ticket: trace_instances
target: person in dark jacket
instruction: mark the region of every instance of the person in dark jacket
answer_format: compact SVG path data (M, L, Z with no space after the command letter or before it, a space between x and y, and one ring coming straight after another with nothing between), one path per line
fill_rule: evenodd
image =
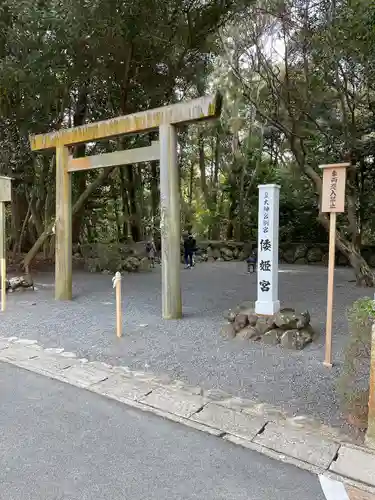
M187 238L185 238L184 243L184 257L185 261L186 269L190 269L193 265L193 256L196 249L196 241L192 234L189 231Z
M147 243L146 246L146 250L147 256L150 262L150 267L153 268L155 267L156 252L157 254L155 243L152 237Z
M254 249L253 249L250 255L246 260L247 266L247 271L248 273L255 272L256 267L257 263L257 251Z

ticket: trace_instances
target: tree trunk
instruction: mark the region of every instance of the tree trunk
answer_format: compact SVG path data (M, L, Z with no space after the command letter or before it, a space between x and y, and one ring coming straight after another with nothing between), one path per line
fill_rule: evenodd
M73 119L73 127L82 126L85 122L87 112L88 98L88 82L85 82L80 89ZM79 242L82 225L83 224L85 209L84 211L84 204L74 215L72 222L72 240L73 244ZM74 186L79 196L86 190L87 172L85 171L80 171L73 174L72 182L74 182ZM84 157L86 150L86 144L80 144L75 147L74 156L75 158Z
M114 205L115 218L116 224L116 232L117 236L116 241L120 243L122 235L121 226L121 217L120 217L118 204L117 202L119 195L117 188L117 183L115 180L111 179L111 183L110 184L111 188L111 192Z
M239 135L237 131L234 131L232 137L232 163L231 170L229 178L230 183L229 200L230 198L229 215L229 222L227 234L227 239L238 239L239 234L239 230L241 223L236 216L238 205L238 198L237 177L239 169L238 161L241 161L239 157L240 156L240 152ZM241 192L240 194L240 201L241 199Z
M44 231L48 225L48 221L52 220L53 216L55 212L54 193L54 183L50 181L46 189L46 194L44 206ZM53 256L54 251L53 238L49 242L47 241L43 249L45 258L50 260ZM55 174L55 167L54 169L55 160L53 160L52 167L53 174Z
M24 192L21 192L12 185L11 215L11 227L12 243L15 248L17 248L23 226L26 218L25 230L27 228L29 216L29 203L28 203ZM34 244L35 240L32 240L28 231L24 231L22 242L21 251L29 248Z
M235 184L231 183L231 186L229 192L229 206L228 219L227 234L226 236L228 240L230 240L234 239L235 231L235 217L237 205L236 188Z
M20 256L22 251L22 246L23 238L30 215L30 203L29 206L28 211L27 213L24 220L19 237L19 241L14 245L12 258L14 262L16 259L17 253L19 257Z
M123 223L122 228L122 237L120 237L120 242L127 241L129 234L129 219L130 215L129 202L127 193L125 180L123 167L119 167L120 184L121 188L122 210Z
M237 226L236 239L239 241L244 241L244 200L245 192L244 194L245 176L245 169L243 165L241 167L240 176L239 199L239 204L237 222Z
M159 228L160 224L159 210L160 200L159 182L158 161L151 161L151 178L150 185L151 193L151 204L152 226L152 234L155 239L157 236L157 228Z
M356 277L356 282L357 286L368 287L375 287L375 277L373 272L366 261L362 256L357 246L348 240L342 237L340 233L337 232L336 235L337 240L336 247L340 250L342 254L346 256L350 263L355 273Z
M43 233L44 227L43 221L39 211L38 210L36 205L36 201L33 194L30 195L29 203L32 219L34 223L34 225L38 235L38 237Z
M79 241L85 212L85 208L84 206L76 213L72 219L72 243L78 243ZM86 187L87 172L83 171L84 172L77 172L71 175L73 176L72 180L77 191L79 196L85 191ZM79 156L85 156L83 154Z
M348 255L350 263L353 268L355 272L356 278L356 282L357 286L368 287L375 287L375 277L366 260L362 257L360 253L353 248Z
M39 237L33 246L29 251L25 257L22 264L27 273L29 272L29 268L33 260L39 252L42 247L49 236L53 235L53 232L55 221L51 221L47 228L45 230Z
M141 163L134 166L134 174L136 193L136 198L138 201L137 205L138 211L138 224L140 235L140 240L143 240L145 236L144 233L144 226L143 222L145 217L147 218L148 214L147 207L145 203L144 189L144 185L142 173L142 167Z
M210 230L211 237L214 241L220 239L220 227L218 219L218 213L220 213L218 209L218 200L219 178L220 152L220 134L217 126L215 135L214 158L214 168L212 184L212 203L213 221Z
M102 171L96 179L88 186L75 203L72 208L72 216L84 207L85 203L92 193L94 193L97 188L100 187L110 174L116 167L108 167ZM49 236L53 234L53 229L55 224L55 220L52 220L47 226L43 233L39 237L33 246L29 251L25 257L23 261L23 268L28 269L32 261L38 253L42 246Z
M188 200L189 208L193 207L192 206L193 201L193 197L194 177L194 162L192 161L190 162L189 177L189 185Z
M141 237L140 221L137 201L136 198L136 192L135 177L133 169L133 165L127 165L126 168L128 180L128 194L130 213L130 226L131 236L134 242L140 241Z
M347 258L355 273L357 286L366 287L375 287L375 276L373 272L366 261L362 256L360 252L360 248L353 242L343 237L339 231L336 231L336 248ZM324 214L320 214L319 219L323 226L329 231L329 218Z
M206 175L205 155L204 148L204 138L201 130L198 133L198 156L199 156L198 160L200 172L200 178L201 188L206 206L209 210L210 205L210 201Z

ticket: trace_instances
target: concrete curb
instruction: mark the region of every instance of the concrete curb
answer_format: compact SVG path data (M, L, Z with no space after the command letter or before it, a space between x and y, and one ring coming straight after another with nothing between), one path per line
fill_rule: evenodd
M146 372L132 371L126 367L114 367L104 363L77 358L74 353L65 352L61 349L45 349L32 340L0 337L0 360L33 372L110 398L142 411L146 411L226 440L231 443L259 452L277 460L297 466L320 476L344 482L371 494L375 494L375 451L350 443L347 437L339 434L336 430L320 424L306 417L289 418L277 409L254 401L232 397L228 394L218 390L205 391L199 387L194 387Z

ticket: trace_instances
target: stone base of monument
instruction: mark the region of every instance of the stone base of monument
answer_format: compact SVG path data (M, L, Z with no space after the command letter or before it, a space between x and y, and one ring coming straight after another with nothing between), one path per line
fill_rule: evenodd
M285 348L300 350L317 338L316 333L310 324L310 316L309 311L299 312L291 308L285 308L281 310L273 316L262 316L255 313L254 306L248 303L244 303L232 310L228 310L224 315L225 319L229 322L221 328L221 335L227 338L238 338L244 340L260 341L269 345L280 345Z

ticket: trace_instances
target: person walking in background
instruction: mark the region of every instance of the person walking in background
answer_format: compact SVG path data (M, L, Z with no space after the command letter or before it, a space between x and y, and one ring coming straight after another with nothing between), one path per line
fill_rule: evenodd
M150 262L150 267L154 268L155 266L155 261L156 255L157 253L155 244L153 238L152 238L147 242L146 246L146 250L147 256Z
M196 250L196 241L192 234L189 231L187 238L185 238L184 243L184 257L186 269L190 269L193 265L193 257L194 253Z
M246 260L247 266L247 271L248 273L255 272L256 267L257 263L257 253L256 249L253 249L250 255Z

